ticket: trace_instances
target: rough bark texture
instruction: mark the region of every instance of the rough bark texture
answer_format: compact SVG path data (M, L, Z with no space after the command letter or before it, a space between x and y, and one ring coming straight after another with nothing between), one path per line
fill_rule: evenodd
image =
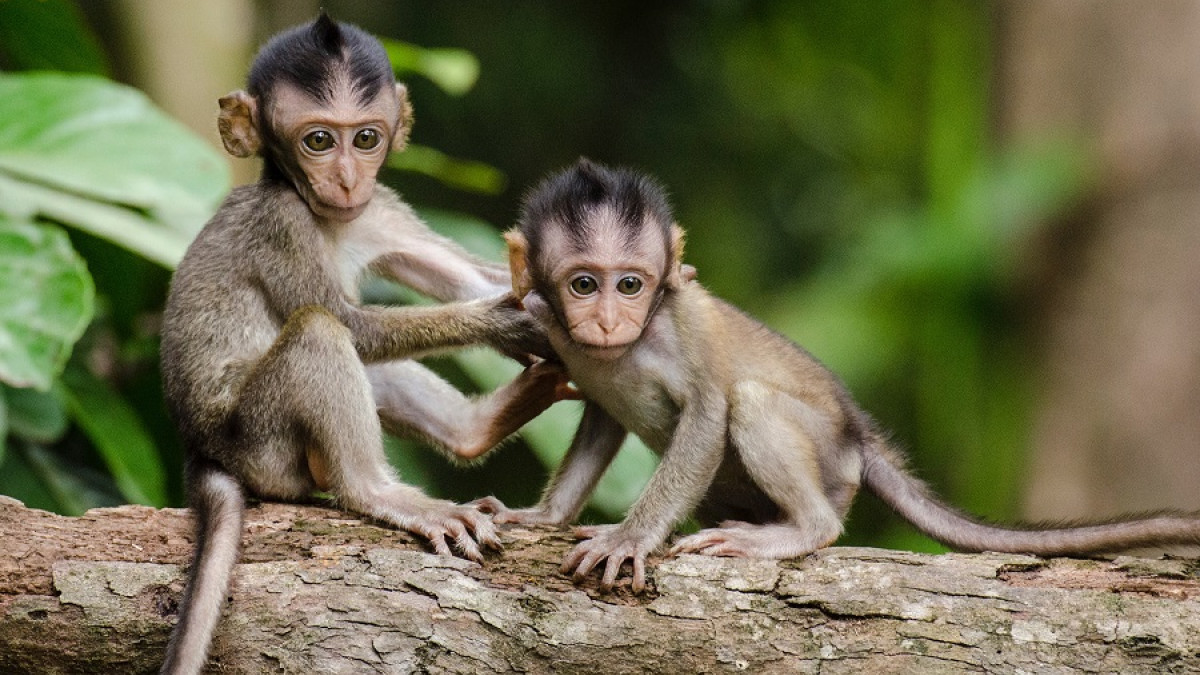
M636 598L623 588L606 597L590 586L576 588L556 571L571 538L556 531L505 530L506 551L483 566L428 554L410 537L327 508L266 504L249 509L243 562L215 641L212 673L358 673L367 672L698 673L743 671L757 673L1200 672L1200 569L1195 561L1122 558L1114 561L1046 560L1014 555L925 555L869 549L832 548L798 561L716 559L694 556L655 562L651 592ZM0 496L0 673L150 672L163 651L174 614L191 539L189 512L136 507L96 510L80 518L57 517Z

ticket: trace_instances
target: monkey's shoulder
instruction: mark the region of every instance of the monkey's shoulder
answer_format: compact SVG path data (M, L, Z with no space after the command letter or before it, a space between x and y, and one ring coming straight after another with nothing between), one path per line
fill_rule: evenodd
M696 331L704 334L703 348L699 358L706 363L708 379L729 391L738 382L753 381L800 399L825 401L844 396L844 387L836 375L804 348L734 305L705 291L702 296L693 290L693 298L687 304L700 309L692 313Z

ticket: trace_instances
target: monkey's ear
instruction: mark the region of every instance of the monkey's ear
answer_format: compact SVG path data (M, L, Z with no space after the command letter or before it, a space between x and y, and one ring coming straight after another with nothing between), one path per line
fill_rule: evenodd
M391 139L390 151L397 152L403 150L406 146L413 122L413 110L408 98L406 86L400 82L395 84L395 93L399 109L397 123Z
M219 99L220 112L218 119L218 126L224 147L232 155L243 158L250 157L258 153L262 145L258 129L258 112L256 99L240 89Z
M689 265L684 265L682 261L685 242L685 231L677 224L673 224L671 228L670 257L669 267L666 279L666 285L671 288L680 288L686 283L695 278L695 268Z
M528 243L526 238L518 231L514 229L505 233L503 237L507 244L510 269L514 295L520 300L525 298L533 288L532 280L529 272L527 256L528 252Z

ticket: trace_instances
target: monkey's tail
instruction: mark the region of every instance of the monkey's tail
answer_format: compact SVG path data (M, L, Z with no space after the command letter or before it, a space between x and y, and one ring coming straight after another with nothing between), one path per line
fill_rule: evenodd
M211 640L226 597L233 568L239 556L246 496L237 479L215 464L201 460L189 466L190 500L195 513L197 538L195 554L189 570L187 587L179 606L178 621L170 640L161 673L175 675L200 673L206 663Z
M1165 513L1108 522L1044 527L1036 526L1000 526L983 523L957 511L933 495L929 488L906 469L902 459L881 441L866 445L862 475L866 486L890 507L926 535L957 550L973 552L986 551L1033 554L1038 556L1085 555L1147 547L1200 544L1200 514Z

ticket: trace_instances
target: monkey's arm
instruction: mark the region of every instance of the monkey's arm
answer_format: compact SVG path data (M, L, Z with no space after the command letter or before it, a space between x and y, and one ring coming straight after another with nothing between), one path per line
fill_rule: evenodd
M509 383L484 396L468 397L416 361L404 359L369 365L367 371L372 384L377 409L386 429L394 433L419 438L452 460L473 460L486 454L555 402L567 396L566 374L561 365L548 361L539 361L527 368Z
M627 434L626 430L595 403L588 401L575 436L563 462L548 485L538 505L523 509L510 509L494 497L487 497L473 502L482 510L495 514L494 523L544 524L562 526L574 519L579 513L601 477L617 453Z
M605 565L600 587L605 590L611 589L625 559L631 559L633 568L632 590L639 593L645 588L645 557L666 539L673 527L689 513L701 499L711 484L722 459L725 447L727 406L724 397L712 389L697 393L682 409L673 437L655 473L621 524L576 528L577 535L590 538L578 544L566 558L561 568L564 573L574 570L575 581L580 581L604 560Z
M506 354L530 354L553 359L554 353L539 325L525 312L517 308L515 298L504 297L497 299L455 303L432 307L359 307L344 303L333 311L352 333L354 345L363 361L369 363L398 358L410 358L441 350L480 344L487 344Z
M371 269L381 275L405 285L428 297L441 301L469 300L500 295L512 289L507 266L486 261L471 254L455 242L432 231L406 205L400 204L385 209L381 228L392 233L385 251L371 263Z

